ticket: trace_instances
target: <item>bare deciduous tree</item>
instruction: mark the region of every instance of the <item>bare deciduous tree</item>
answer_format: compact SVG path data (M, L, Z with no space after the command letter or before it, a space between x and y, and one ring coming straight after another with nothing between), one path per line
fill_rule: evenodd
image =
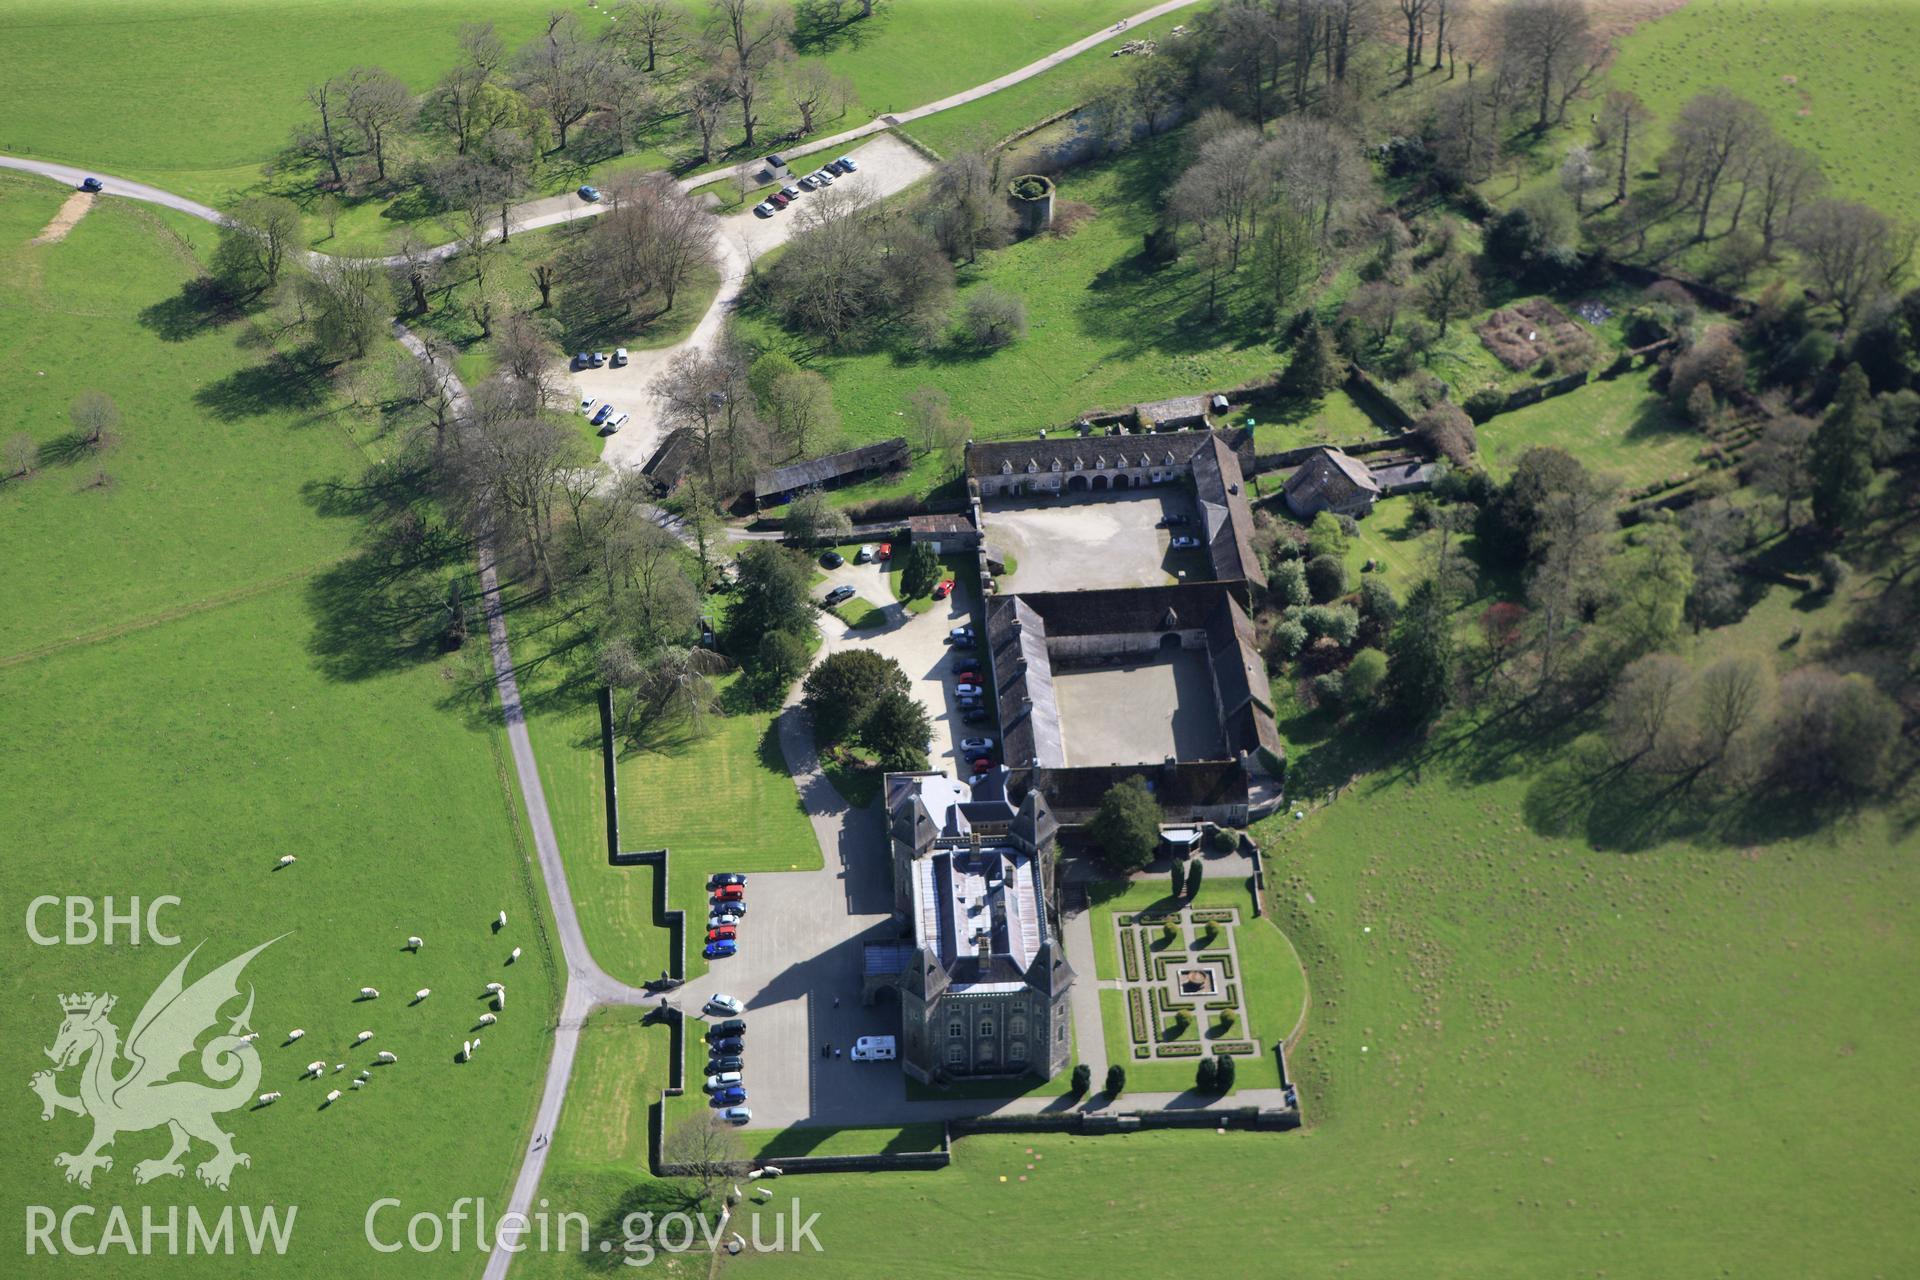
M925 210L927 221L942 250L955 261L974 262L981 251L1005 245L1011 233L1011 213L994 186L991 172L984 158L976 152L961 152L937 167L930 183Z
M1429 268L1421 284L1423 313L1438 326L1439 337L1444 338L1452 319L1469 314L1479 306L1479 288L1472 261L1463 254L1451 253L1441 258Z
M315 345L331 358L361 359L378 339L391 310L383 303L382 266L374 259L328 257L320 259L301 283Z
M690 129L699 141L702 164L712 162L718 134L724 122L726 110L731 100L731 93L726 81L710 71L693 79L683 91L682 102Z
M1752 480L1761 491L1777 497L1782 501L1781 522L1783 531L1792 533L1794 504L1810 497L1812 481L1812 443L1818 424L1810 418L1790 414L1770 420L1752 457Z
M1822 199L1802 209L1791 237L1821 293L1837 308L1843 330L1871 303L1893 291L1912 259L1915 247L1915 233L1877 210L1853 201Z
M37 466L39 450L34 438L25 432L16 432L6 439L4 446L0 446L0 478L10 479L30 475Z
M1790 230L1802 203L1817 196L1825 185L1825 179L1815 155L1775 135L1770 135L1756 148L1751 167L1750 185L1758 191L1762 253L1771 260L1778 239Z
M527 404L525 389L501 387L483 397L476 388L474 417L459 433L455 472L470 510L482 521L491 520L497 532L514 540L503 552L519 551L524 553L542 590L554 583L552 554L553 504L560 491L560 475L567 467L572 436L545 416L517 416L511 408ZM483 404L493 407L491 412L481 412Z
M1728 181L1744 173L1755 148L1770 133L1763 116L1753 104L1720 87L1700 93L1686 103L1674 124L1670 147L1662 158L1661 167L1673 185L1676 204L1697 212L1695 240L1705 240L1716 196Z
M679 7L661 0L624 0L614 10L616 38L628 60L650 75L657 72L660 60L674 57L684 46L683 14Z
M705 350L689 350L676 357L650 388L661 406L662 422L671 429L688 429L700 449L700 469L707 491L722 501L742 492L765 453L765 430L749 380L749 352L730 331Z
M1537 97L1536 131L1544 132L1550 123L1563 119L1567 103L1584 91L1598 71L1606 46L1593 32L1584 0L1510 0L1498 13L1498 30L1503 64L1514 72Z
M344 112L361 134L362 145L374 158L377 181L386 182L388 136L406 127L417 110L412 93L399 77L381 67L355 67L347 76Z
M544 33L524 46L515 57L518 83L530 102L545 116L556 138L556 150L566 150L569 130L592 112L606 97L606 79L611 66L611 51L608 45L588 38L574 14L559 10L550 16Z
M662 1160L679 1168L690 1183L694 1197L704 1203L746 1168L736 1132L709 1109L678 1124L666 1137Z
M787 74L784 87L786 99L800 116L800 131L804 136L814 133L819 119L843 117L854 92L852 82L845 76L834 73L822 63L810 60L797 63Z
M768 69L793 55L788 39L792 29L791 11L763 0L712 0L708 26L708 41L721 52L717 62L735 101L739 104L744 135L744 147L754 148L759 119L758 106Z
M800 370L781 374L774 379L763 402L763 406L774 428L796 457L806 456L823 438L832 436L839 429L840 417L832 402L830 385L824 375L808 370Z
M101 390L88 390L75 399L69 407L69 418L79 442L88 447L98 448L107 443L122 421L120 412L112 396Z
M656 295L662 300L662 311L671 310L679 294L695 274L712 263L717 232L716 220L664 173L624 175L609 184L606 195L609 211L593 226L591 253L582 260L592 265L588 283L609 291L625 312L640 298Z
M1627 188L1636 136L1650 123L1652 116L1640 99L1629 90L1616 89L1608 92L1598 113L1600 126L1607 143L1616 148L1615 177L1615 201L1624 201L1627 197Z

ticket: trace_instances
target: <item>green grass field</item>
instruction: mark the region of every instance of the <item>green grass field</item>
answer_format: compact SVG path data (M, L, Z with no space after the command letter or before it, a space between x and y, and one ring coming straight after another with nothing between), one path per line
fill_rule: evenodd
M377 1197L444 1207L463 1194L504 1199L544 1071L557 982L540 892L496 713L473 693L485 676L483 648L434 657L368 651L345 624L339 560L355 546L352 522L318 513L323 485L356 478L383 445L323 388L287 409L252 374L262 356L242 324L204 328L174 341L139 318L165 309L194 270L195 229L110 201L56 245L25 245L67 193L9 177L0 189L0 347L29 357L5 366L7 413L43 441L58 440L76 387L105 386L126 411L125 436L101 457L0 487L0 532L9 585L0 684L8 732L0 753L0 807L9 817L0 886L14 904L42 895L180 900L160 918L182 946L31 946L18 934L1 982L17 1017L3 1057L16 1081L48 1065L64 992L111 991L120 1001L111 1019L125 1036L149 993L197 945L188 980L271 938L246 972L262 1070L256 1091L282 1090L279 1103L220 1115L250 1160L222 1193L187 1175L137 1187L134 1165L166 1151L164 1131L124 1131L89 1191L64 1182L51 1157L85 1145L86 1121L68 1114L42 1125L38 1101L22 1086L8 1091L0 1115L20 1148L3 1181L11 1204L154 1206L299 1206L284 1259L155 1257L138 1264L153 1275L469 1275L473 1256L376 1254L363 1243L362 1220ZM490 979L507 983L513 999L471 1064L453 1060L475 1027ZM360 1091L348 1084L383 1049L398 1055ZM24 1218L11 1214L0 1247L20 1258ZM81 491L75 478L98 465L114 483ZM60 1265L40 1255L16 1274L51 1274ZM296 1080L313 1059L329 1064L320 1081Z
M65 160L148 181L219 206L250 190L287 187L286 174L264 182L261 171L305 114L306 85L358 65L383 65L423 93L455 59L460 23L492 20L510 49L535 36L553 8L573 10L591 34L609 25L611 6L531 0L489 0L461 6L440 0L385 6L346 0L310 0L290 7L253 0L111 0L79 12L47 0L9 0L0 7L0 152ZM898 0L843 28L802 27L795 42L802 59L817 59L852 81L856 96L841 118L821 121L816 133L833 134L884 113L929 102L1012 70L1135 11L1135 0ZM690 151L670 120L622 157L585 168L560 156L542 181L543 191L563 191L600 173L683 161ZM412 213L378 196L351 202L330 243L317 219L310 227L328 252L375 252ZM777 93L769 97L763 126L769 138L794 129L797 117ZM111 96L71 92L79 75L114 86ZM727 144L740 140L730 122Z
M1674 12L1636 28L1622 43L1608 81L1635 91L1664 122L1671 122L1689 97L1709 87L1724 86L1758 104L1781 135L1814 151L1836 192L1896 214L1911 208L1920 196L1920 172L1903 159L1920 152L1920 106L1909 91L1909 71L1920 56L1920 28L1910 4L1893 2L1825 4L1807 0L1774 0L1763 7L1741 0L1692 0Z
M1575 391L1498 416L1478 428L1479 451L1485 465L1496 477L1505 477L1528 447L1556 446L1567 450L1598 474L1612 475L1630 487L1676 474L1691 467L1706 438L1662 397L1648 389L1652 370L1634 370L1609 381L1596 380Z

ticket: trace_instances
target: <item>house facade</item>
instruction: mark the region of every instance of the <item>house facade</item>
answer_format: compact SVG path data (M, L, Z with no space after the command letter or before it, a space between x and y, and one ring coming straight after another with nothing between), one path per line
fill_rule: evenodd
M866 990L869 1001L890 988L901 1001L900 1060L908 1073L921 1081L1033 1073L1048 1078L1064 1070L1071 1057L1069 993L1075 976L1049 918L1047 887L1057 826L1042 796L1030 792L1016 808L993 780L976 786L935 773L894 773L885 776L896 913L903 935L898 942L869 944L866 950Z
M1340 515L1359 517L1369 513L1380 494L1380 485L1366 466L1337 448L1323 447L1299 465L1285 483L1284 494L1289 509L1297 516L1309 518L1324 510Z

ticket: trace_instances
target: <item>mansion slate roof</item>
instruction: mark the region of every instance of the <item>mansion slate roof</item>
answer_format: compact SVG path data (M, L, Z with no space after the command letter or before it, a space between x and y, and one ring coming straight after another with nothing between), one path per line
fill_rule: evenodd
M1180 431L1081 436L1071 433L1050 438L972 443L967 452L966 470L969 477L1119 469L1137 467L1183 467L1191 463L1195 454L1214 438L1220 438L1230 451L1251 455L1252 432L1239 428L1220 431Z
M907 466L911 459L908 443L904 437L896 437L885 441L811 459L761 473L755 480L755 497L762 500L866 472Z

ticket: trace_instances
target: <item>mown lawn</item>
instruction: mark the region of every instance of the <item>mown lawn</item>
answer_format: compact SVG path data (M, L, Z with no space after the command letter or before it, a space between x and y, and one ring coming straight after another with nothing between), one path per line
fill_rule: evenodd
M1504 478L1528 447L1557 446L1574 455L1597 474L1612 475L1628 488L1677 474L1690 468L1706 438L1662 397L1649 390L1652 370L1634 370L1611 380L1596 380L1579 389L1496 417L1477 428L1480 458L1494 476Z
M57 467L0 493L9 598L0 684L7 734L0 746L0 811L8 816L2 887L11 902L67 894L126 905L175 896L159 920L183 945L34 946L17 932L0 987L21 1016L3 1058L17 1081L43 1068L61 1018L53 993L104 990L119 998L110 1020L126 1035L150 992L197 946L188 981L269 939L244 974L262 1069L256 1092L283 1091L280 1102L220 1114L251 1164L235 1170L229 1192L204 1187L194 1175L137 1185L134 1165L166 1151L163 1131L123 1131L90 1190L66 1183L51 1156L84 1145L85 1121L68 1115L46 1124L27 1089L9 1090L0 1119L31 1148L6 1174L5 1195L19 1205L121 1204L131 1216L189 1205L212 1217L234 1202L300 1208L290 1247L271 1269L286 1276L471 1274L471 1255L380 1255L366 1246L362 1220L377 1197L444 1206L465 1195L504 1199L544 1072L557 977L548 919L478 644L447 656L398 647L355 616L374 601L354 591L353 557L354 522L319 514L303 487L358 477L381 442L360 447L325 388L297 412L254 390L244 412L215 411L261 356L239 324L203 326L178 342L139 320L194 270L192 230L109 200L57 245L21 247L65 193L9 180L0 191L0 238L9 275L0 310L0 349L31 354L5 367L7 412L43 438L60 432L75 387L108 386L126 411L125 438L102 458L115 484L79 493L71 469ZM455 1064L494 979L513 996L472 1063ZM142 1259L154 1276L208 1275L208 1261L181 1253ZM358 1091L349 1082L383 1049L398 1056ZM261 1265L245 1257L211 1269L239 1275ZM296 1080L314 1059L329 1063L320 1081ZM42 1252L17 1274L52 1274ZM3 1247L25 1251L17 1218ZM192 1058L180 1079L204 1080Z

